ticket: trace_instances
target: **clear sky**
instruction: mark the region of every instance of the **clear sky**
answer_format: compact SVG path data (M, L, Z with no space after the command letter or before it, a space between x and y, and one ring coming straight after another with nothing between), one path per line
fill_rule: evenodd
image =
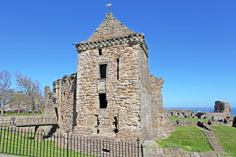
M163 90L164 106L193 107L212 107L216 100L228 101L234 108L236 105L236 0L115 0L24 0L0 0L0 71L6 68L13 76L16 72L20 72L35 80L39 80L42 86L49 85L52 87L52 82L66 75L76 72L77 66L77 53L72 43L77 43L81 41L86 41L93 32L104 19L107 11L112 11L115 17L135 32L144 33L147 45L149 49L149 58L150 72L156 76L161 77L165 80ZM113 4L111 8L104 7L109 1Z

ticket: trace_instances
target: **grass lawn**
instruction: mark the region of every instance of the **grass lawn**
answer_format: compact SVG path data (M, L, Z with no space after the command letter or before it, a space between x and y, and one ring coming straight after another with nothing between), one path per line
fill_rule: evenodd
M236 156L236 128L232 127L222 126L213 126L213 131L215 135L221 144L225 151L226 152L230 155L232 156Z
M177 148L179 144L179 148L185 150L193 152L197 152L199 150L202 152L204 152L212 150L211 146L208 141L203 132L199 129L193 126L187 126L185 127L175 127L176 131L172 133L170 137L161 141L157 141L160 147L165 147L168 145L172 148Z
M68 157L77 157L85 156L83 153L76 152L72 150L63 149L62 144L57 144L57 142L54 142L49 140L45 140L45 139L41 142L38 141L37 138L34 138L34 133L21 133L3 130L0 130L0 153L4 153L21 155L25 155L30 156L28 155L35 156L65 156L69 153ZM86 156L90 157L91 157L91 155L87 155Z
M8 113L0 114L0 116L41 116L42 115L41 111L40 113L33 113L35 114L31 113Z
M176 117L169 117L168 119L171 121L175 121L179 119L187 120L190 121L198 123L196 122L199 121L199 120L204 122L205 123L209 122L208 121L208 119L204 119L192 118Z

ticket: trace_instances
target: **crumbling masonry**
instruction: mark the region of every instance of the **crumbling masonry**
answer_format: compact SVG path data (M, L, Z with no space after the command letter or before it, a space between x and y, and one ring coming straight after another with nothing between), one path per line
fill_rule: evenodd
M57 107L56 109L59 127L59 132L64 133L68 131L72 134L79 135L97 137L106 137L120 140L135 139L139 138L144 140L149 139L162 139L168 137L173 128L171 127L162 107L162 96L161 91L164 80L149 74L148 57L147 47L144 38L144 34L133 32L125 26L119 21L113 17L112 13L108 13L105 19L88 40L87 42L81 42L75 45L78 53L78 69L76 73L53 82L53 101Z

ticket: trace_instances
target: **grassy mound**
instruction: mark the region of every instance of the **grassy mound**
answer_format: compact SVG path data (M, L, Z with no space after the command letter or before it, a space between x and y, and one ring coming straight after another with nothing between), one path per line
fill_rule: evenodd
M176 131L172 133L172 134L169 138L156 142L158 143L160 147L164 147L168 146L172 148L176 148L178 147L181 149L193 152L199 151L204 152L211 150L212 150L211 146L208 141L203 132L199 129L195 127L192 127L189 126L185 127L175 127Z
M208 119L204 119L192 118L176 117L169 117L168 119L171 121L175 121L179 119L187 120L190 121L198 123L196 122L199 121L199 120L204 122L205 123L209 122L208 121Z
M213 126L214 130L213 131L218 140L221 144L223 148L228 154L232 156L236 156L236 128L224 126Z

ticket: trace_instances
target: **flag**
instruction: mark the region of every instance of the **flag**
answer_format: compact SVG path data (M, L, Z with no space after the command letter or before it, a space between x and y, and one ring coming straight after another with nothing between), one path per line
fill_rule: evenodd
M106 7L110 7L112 4L110 3L105 5L108 6Z

